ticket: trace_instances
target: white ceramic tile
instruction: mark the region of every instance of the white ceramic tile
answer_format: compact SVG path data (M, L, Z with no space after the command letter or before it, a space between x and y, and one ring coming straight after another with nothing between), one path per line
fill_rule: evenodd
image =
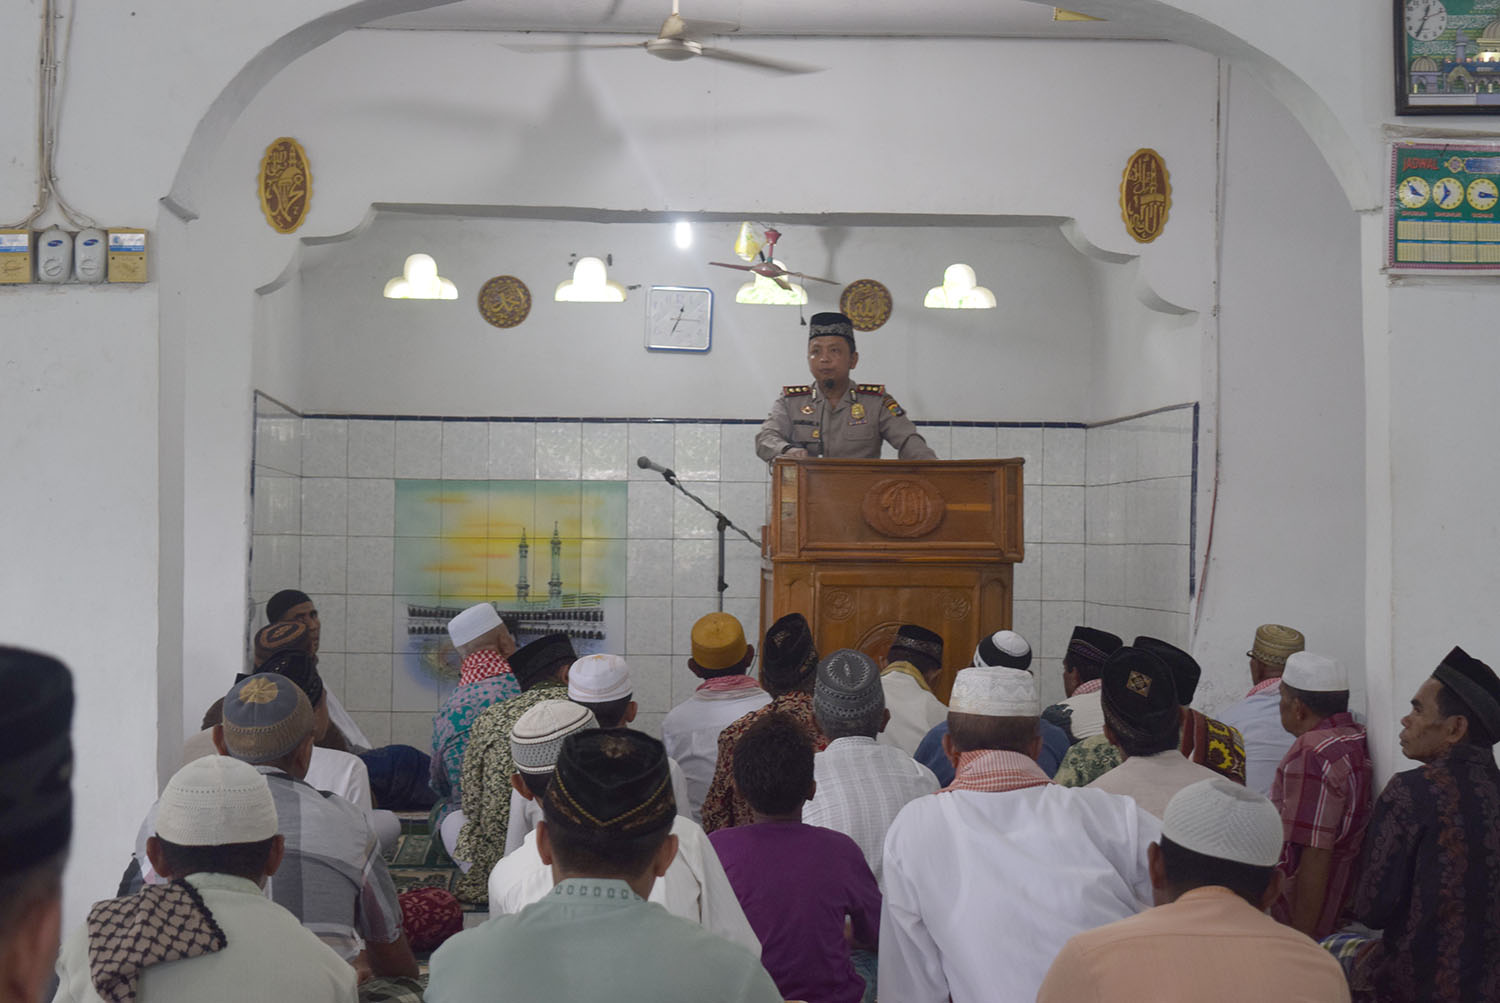
M690 638L692 625L704 616L717 610L717 598L701 597L675 598L673 602L673 614L674 636L677 658L686 659L690 654Z
M318 673L326 688L338 696L342 701L345 678L346 655L339 653L324 653L320 650L318 657L317 667Z
M1125 602L1130 605L1176 612L1188 612L1188 548L1184 545L1127 545L1124 549Z
M501 480L534 480L536 467L536 425L531 422L505 422L497 421L489 423L489 478Z
M668 655L672 654L672 600L668 598L631 598L626 601L625 655Z
M1014 599L1040 599L1041 593L1043 546L1039 544L1027 544L1025 548L1025 557L1023 561L1013 565L1013 585Z
M415 659L407 653L392 654L392 686L391 707L394 712L426 711L427 715L427 740L429 747L432 734L432 715L437 709L439 704L437 680L429 673L413 665Z
M1023 483L1027 485L1039 485L1044 483L1043 429L1039 427L999 427L996 431L996 445L995 458L1022 458L1025 462L1023 470Z
M319 634L319 650L320 660L323 652L341 652L345 650L347 603L346 596L341 594L310 593L317 613L320 627Z
M416 420L400 420L395 423L394 444L394 477L405 479L436 479L442 476L442 423L438 421Z
M416 712L393 712L390 716L391 725L390 743L407 745L420 749L430 749L433 735L433 716L431 711L418 711Z
M763 480L747 482L720 482L719 487L719 509L735 524L756 540L760 540L760 528L766 523L766 508L768 497L767 482ZM738 537L730 529L729 534L731 539Z
M371 740L375 747L379 747L390 744L390 713L381 711L356 711L350 710L350 714L367 738Z
M350 479L348 494L348 532L350 536L394 536L394 480L381 478Z
M1023 488L1023 543L1041 542L1043 523L1043 503L1042 486L1038 484L1025 484Z
M679 539L690 538L717 537L717 520L694 501L674 489L674 523L673 536ZM682 481L683 487L700 499L711 508L717 510L719 499L719 485L715 482L692 482Z
M760 593L762 557L759 548L731 535L726 541L726 598L757 598Z
M391 595L393 590L393 559L394 539L390 537L351 537L348 541L348 589L351 594Z
M348 424L348 476L353 477L391 478L394 474L395 430L396 423L391 420L362 420L351 420Z
M1113 633L1123 638L1127 643L1135 636L1130 630L1129 615L1131 611L1127 607L1111 604L1090 603L1085 606L1085 625Z
M1100 545L1090 544L1085 547L1085 600L1091 603L1122 603L1125 599L1124 568L1124 547L1120 545Z
M254 593L268 597L283 588L295 587L300 580L301 537L293 535L257 535L252 538L251 571L251 586Z
M441 478L452 480L487 480L489 465L489 423L480 421L443 421L441 425Z
M726 424L720 426L720 457L721 479L740 481L764 481L767 476L767 465L755 454L755 438L759 430L759 425L749 424Z
M951 430L951 459L985 459L997 457L996 449L997 437L995 427L976 427L954 426Z
M1061 658L1034 658L1031 668L1037 682L1040 705L1045 708L1062 701L1066 695L1063 679L1063 664Z
M1186 409L1148 416L1139 421L1139 466L1136 476L1143 478L1185 476L1191 474L1192 446L1192 426L1191 411Z
M674 462L672 466L678 477L685 481L715 481L720 479L720 424L706 423L681 423L674 425Z
M717 539L678 539L673 542L672 575L672 595L676 597L690 597L717 596Z
M346 538L342 536L302 536L301 541L300 566L300 588L306 592L343 593L346 585Z
M393 646L393 606L389 596L372 596L350 595L347 602L345 651L366 653L377 652L389 653Z
M1015 600L1012 605L1012 629L1028 641L1035 649L1041 642L1041 615L1042 603L1038 600Z
M387 711L391 710L392 678L392 656L387 653L356 653L345 655L345 693L343 697L346 708L353 713L359 711Z
M255 426L256 431L254 463L258 466L296 476L301 474L301 419L289 415L256 417Z
M1085 584L1085 544L1043 544L1043 553L1042 600L1083 600Z
M300 516L301 504L299 490L300 478L282 475L272 476L257 475L254 480L253 528L255 533L264 534L286 533L295 534L300 532Z
M624 480L628 474L627 464L633 463L633 458L628 458L628 426L622 422L582 422L581 428L580 477L585 480Z
M671 702L674 707L690 697L703 681L695 676L688 667L686 657L671 657L670 662L671 692ZM680 647L690 647L689 635L685 632L683 638L676 643ZM750 673L756 672L753 667ZM690 631L691 625L686 629ZM758 651L760 645L756 645Z
M1080 601L1043 601L1041 611L1042 625L1040 650L1034 649L1044 658L1062 658L1065 654L1073 628L1083 622L1084 604Z
M1176 477L1134 482L1123 486L1126 499L1125 510L1127 540L1139 543L1187 543L1189 539L1190 479L1185 477Z
M638 714L636 719L631 726L633 730L639 731L652 737L660 740L662 723L665 717L665 713L643 711Z
M576 480L580 478L581 458L581 435L580 424L576 422L541 422L536 425L536 476L538 480Z
M938 459L945 460L954 458L952 454L951 431L948 425L920 425L918 430L930 447L934 450Z
M1117 485L1102 484L1086 487L1086 513L1085 534L1086 542L1093 544L1109 544L1121 542L1121 513L1115 506Z
M303 476L343 477L347 475L347 421L342 419L304 419L302 423L302 463L301 472Z
M752 598L725 598L724 611L739 620L749 640L759 651L762 647L762 633L760 623L760 601L758 596ZM690 644L679 648L683 660L690 655ZM691 623L683 627L683 637L690 638Z
M1042 490L1042 540L1048 543L1082 543L1085 539L1085 493L1087 489L1081 486L1044 486Z
M304 535L347 535L348 480L342 477L302 477L301 530Z
M632 482L628 485L627 530L630 539L670 539L673 535L675 489L658 477L655 481Z
M672 593L673 569L673 541L662 539L631 539L627 546L627 595L634 597L669 597Z
M1043 429L1044 458L1043 463L1044 484L1083 484L1085 476L1084 430L1080 428L1049 428Z
M672 707L672 657L667 655L638 655L627 660L630 669L633 698L638 706L638 715L663 714Z
M673 423L632 422L628 426L628 455L630 459L629 478L633 480L661 479L661 475L652 470L639 468L635 465L636 457L645 456L660 466L675 470L675 431Z

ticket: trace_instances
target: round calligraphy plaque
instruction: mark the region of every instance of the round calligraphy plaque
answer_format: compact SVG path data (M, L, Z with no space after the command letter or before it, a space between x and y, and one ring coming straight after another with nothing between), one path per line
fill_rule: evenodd
M936 529L944 517L946 507L943 497L931 483L920 477L905 476L882 479L869 489L862 501L861 512L866 524L884 536L908 539L924 536Z
M523 281L514 276L504 275L491 278L480 288L477 300L479 312L488 323L499 328L510 328L518 325L528 316L532 303L531 293Z
M893 299L887 287L874 279L859 279L846 286L840 297L840 310L849 317L855 330L870 331L881 327L890 317L893 306Z
M1128 231L1137 242L1149 243L1159 236L1167 223L1171 202L1171 186L1168 172L1160 155L1152 149L1141 149L1132 155L1123 173L1120 191L1120 201L1122 216Z

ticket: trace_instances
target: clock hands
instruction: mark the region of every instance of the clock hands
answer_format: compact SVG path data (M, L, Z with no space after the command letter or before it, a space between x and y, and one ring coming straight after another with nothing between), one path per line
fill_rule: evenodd
M669 334L675 333L678 325L683 317L685 310L685 304L684 306L680 306L678 315L675 319Z

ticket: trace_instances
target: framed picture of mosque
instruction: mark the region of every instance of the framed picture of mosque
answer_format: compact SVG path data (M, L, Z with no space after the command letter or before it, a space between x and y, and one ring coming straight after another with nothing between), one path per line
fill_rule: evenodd
M1398 115L1500 114L1500 0L1392 0L1395 19L1395 110Z

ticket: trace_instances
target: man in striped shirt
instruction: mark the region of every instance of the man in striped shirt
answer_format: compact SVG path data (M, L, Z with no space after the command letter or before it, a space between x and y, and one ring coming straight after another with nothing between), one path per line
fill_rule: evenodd
M1290 655L1283 673L1280 694L1283 727L1296 738L1278 768L1270 797L1282 815L1285 843L1278 868L1285 877L1284 892L1273 909L1274 916L1318 940L1336 931L1356 881L1361 842L1371 809L1371 770L1365 732L1348 711L1348 680L1343 666L1332 658L1304 651Z

